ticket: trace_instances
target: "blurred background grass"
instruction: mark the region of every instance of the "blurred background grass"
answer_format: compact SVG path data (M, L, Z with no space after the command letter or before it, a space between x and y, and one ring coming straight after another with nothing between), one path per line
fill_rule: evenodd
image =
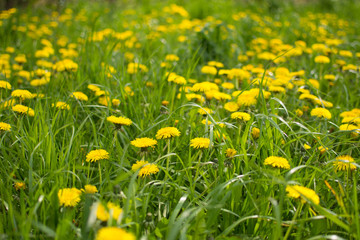
M105 4L110 4L118 6L125 5L130 5L134 4L139 5L144 5L144 6L167 2L170 3L174 3L185 6L190 4L193 5L198 5L200 9L212 6L227 5L233 5L239 7L244 7L257 9L261 9L276 13L285 9L289 9L295 7L303 7L311 10L315 9L328 12L336 11L337 13L342 12L347 15L353 13L355 17L360 7L360 1L356 0L198 0L194 1L190 0L172 0L168 1L160 0L88 0L95 2L102 2ZM67 6L67 5L75 2L79 2L79 0L0 0L0 10L12 8L22 8L27 7L34 8L44 7L54 9L58 9ZM199 4L193 4L194 2Z

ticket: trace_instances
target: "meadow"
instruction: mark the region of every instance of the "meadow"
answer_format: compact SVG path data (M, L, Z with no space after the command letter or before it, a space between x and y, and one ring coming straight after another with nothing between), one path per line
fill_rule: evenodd
M336 5L308 3L301 4L276 1L200 1L122 1L118 2L76 1L58 5L10 8L0 13L0 239L81 239L85 240L184 239L198 240L274 239L360 239L359 178L360 91L359 74L360 45L359 40L360 4L349 0Z

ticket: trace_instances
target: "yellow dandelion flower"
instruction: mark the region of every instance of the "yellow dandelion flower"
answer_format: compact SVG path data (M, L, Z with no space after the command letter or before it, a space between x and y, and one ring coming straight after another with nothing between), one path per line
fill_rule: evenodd
M134 93L131 88L132 87L126 86L125 85L124 90L127 96L134 96Z
M215 75L217 74L217 70L216 67L210 66L203 66L201 69L201 71L202 73L211 75Z
M139 148L143 148L152 147L156 145L157 143L158 142L154 139L146 137L142 138L136 138L135 140L131 141L131 145L132 145Z
M309 144L304 144L303 146L305 150L307 150L311 149L311 146L307 145Z
M318 98L316 96L309 93L302 93L299 97L300 100L309 99L310 100L314 100Z
M11 125L7 123L3 122L0 122L0 132L3 131L11 131Z
M343 124L341 125L340 125L339 129L342 131L353 131L352 134L352 135L357 136L359 133L360 135L360 126L358 126L351 124Z
M88 96L82 92L74 92L71 94L71 98L72 97L78 100L83 101L88 101Z
M150 81L147 81L146 84L147 87L154 87L154 83Z
M270 165L275 168L291 169L290 168L290 166L288 160L282 157L272 156L268 157L267 157L264 162L265 165Z
M212 114L213 112L214 111L209 108L203 107L205 108L200 108L198 111L199 114L203 115Z
M317 56L317 58L316 56L314 60L315 62L316 63L325 64L330 62L330 59L328 57L324 56Z
M269 89L270 92L280 93L284 93L286 92L285 88L284 88L280 86L270 86Z
M193 85L192 90L192 91L197 92L206 92L214 90L217 91L219 90L219 87L214 83L209 82L205 81L207 82L196 83Z
M221 86L226 89L231 89L229 90L234 89L235 85L232 83L228 82L224 82Z
M251 118L250 114L243 112L235 112L231 114L231 118L234 119L241 120L246 122L250 120Z
M338 160L333 163L334 167L335 165L335 170L338 171L347 171L348 169L353 170L357 169L356 168L356 165L352 164L355 162L353 158L351 156L347 155L342 155L337 157L336 156L336 160Z
M73 71L73 72L77 70L79 65L70 59L64 59L57 62L51 67L56 71L58 72L69 71Z
M33 109L20 104L18 104L12 107L12 109L13 111L23 115L27 115L33 117L34 115L34 111Z
M237 101L237 102L239 106L243 106L247 107L249 106L256 105L257 101L256 96L252 93L247 92L247 93L244 92L238 96Z
M319 150L321 154L323 154L329 149L326 147L321 146L317 148L319 149L317 150Z
M23 182L16 182L14 185L15 188L18 192L21 188L23 191L26 187L26 184Z
M359 125L360 123L360 117L346 117L340 122L345 123L353 123Z
M27 90L17 89L18 90L14 90L11 94L12 97L16 97L21 99L23 100L28 99L32 99L32 94L31 92Z
M169 101L165 100L164 100L160 103L164 106L167 106L169 103Z
M71 207L73 207L77 205L80 201L81 190L80 190L76 188L65 188L59 190L58 193L59 202L60 206Z
M302 202L306 202L306 199L316 204L319 204L320 202L319 196L318 196L314 190L298 185L291 185L293 186L288 186L286 187L286 191L288 192L287 196L295 199L300 198L302 199Z
M118 128L119 128L124 125L129 126L133 123L132 122L129 118L124 117L120 117L111 116L107 117L107 121L111 122L112 123Z
M95 240L120 240L118 239L125 240L136 240L136 236L131 233L129 233L122 229L115 227L102 227L97 233Z
M90 84L86 87L89 89L94 92L97 92L101 90L99 87L93 84Z
M229 102L224 105L224 109L230 112L236 112L239 108L238 104L235 102Z
M310 94L310 91L308 89L302 88L300 88L296 91L302 94ZM306 83L302 83L301 85L305 84Z
M196 149L200 149L209 148L210 143L210 139L208 138L195 138L190 141L190 146Z
M309 79L307 83L306 84L313 87L317 89L319 89L320 85L319 81L315 79Z
M46 79L44 78L40 78L42 79L35 79L30 82L30 85L36 87L45 85L50 82Z
M129 63L127 67L127 72L130 74L134 74L138 72L139 70L143 72L148 72L148 69L145 65L137 63Z
M177 128L173 127L166 127L158 130L156 136L157 139L166 139L178 136L180 136L180 132Z
M328 74L324 75L324 77L325 80L334 81L336 78L336 76L331 74Z
M111 103L110 100L110 98L105 96L101 96L100 98L99 96L98 102L100 105L107 106Z
M17 55L14 59L16 62L21 64L27 62L26 56L24 54L21 54Z
M237 152L235 149L229 148L227 149L226 150L226 157L231 158L235 156Z
M11 84L6 81L0 80L0 90L1 88L4 89L11 89Z
M303 115L303 111L300 109L296 109L295 114L299 117L301 117Z
M228 94L221 92L214 92L213 98L215 98L215 99L220 101L225 100L231 100L231 96Z
M40 93L36 93L32 94L33 96L33 98L43 98L46 96L44 94Z
M106 150L102 149L97 149L99 150L93 150L88 153L86 157L86 161L89 162L96 162L100 160L109 159L109 154Z
M224 67L224 64L220 62L214 61L209 61L208 64L208 66L214 66L218 68L220 68Z
M312 115L310 116L315 116L319 118L330 119L331 119L332 115L331 115L330 111L324 108L315 108L313 109L312 109L310 113Z
M105 209L105 207L103 204L99 203L97 209L96 215L99 220L104 221L108 221L108 220L112 215L112 219L116 219L117 220L120 216L122 212L122 209L117 205L111 202L108 202Z
M112 105L115 106L119 106L120 104L120 100L118 99L112 99Z
M179 61L179 57L177 55L173 54L169 54L165 56L165 60L168 61Z
M253 127L251 133L252 137L255 139L259 138L260 136L260 129L255 127Z
M84 192L88 194L93 194L98 192L97 188L95 187L97 186L91 185L85 185L83 191Z
M135 171L136 171L145 165L148 164L148 161L142 160L138 161L136 161L136 163L132 165L132 170Z
M95 92L95 96L108 96L109 94L109 92L104 90L100 90Z
M313 99L313 101L314 103L319 105L323 105L324 107L331 108L333 107L333 103L332 103L328 101L323 100L317 98Z
M147 164L143 166L140 170L138 174L138 176L144 177L148 176L152 174L155 174L159 172L159 169L156 164L150 163L151 164Z
M59 101L60 102L55 103L57 104L52 104L52 107L55 107L60 110L70 110L70 107L67 103Z
M201 121L202 124L207 125L213 125L213 123L211 121L204 119Z
M13 107L11 106L15 105L16 101L15 99L10 99L6 101L5 101L0 104L0 109L5 109L9 107Z

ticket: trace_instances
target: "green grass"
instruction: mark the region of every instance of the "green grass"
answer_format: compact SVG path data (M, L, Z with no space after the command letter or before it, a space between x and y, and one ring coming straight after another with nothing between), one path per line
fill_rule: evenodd
M334 164L338 155L351 155L355 160L354 166L359 167L359 138L357 132L340 131L341 113L359 107L359 70L342 70L335 60L342 59L348 64L359 65L359 17L356 13L360 5L350 1L343 4L337 1L327 5L313 4L297 5L272 1L241 2L214 1L161 1L102 3L82 1L59 7L58 17L54 12L54 7L20 9L2 22L0 29L0 78L12 84L12 90L1 89L2 101L12 99L11 92L16 89L26 89L33 93L43 93L44 97L25 100L21 103L34 109L35 117L17 114L9 107L0 107L0 122L11 124L11 131L0 131L0 239L95 239L98 230L106 226L116 226L134 234L139 239L354 239L360 238L358 170L335 171ZM231 113L224 108L225 103L238 100L230 94L237 90L244 91L257 88L269 91L264 70L270 71L273 79L278 68L286 68L291 72L305 70L302 85L314 95L332 103L331 119L325 120L310 116L311 109L322 106L309 101L299 99L298 86L288 87L284 93L272 93L268 99L260 90L256 105L238 109L250 113L251 119L245 123L231 119ZM198 93L205 101L187 100L183 87L167 80L166 72L174 72L188 80L186 87L194 86L188 79L214 82L217 78L234 84L238 89L225 89L219 85L219 91L231 95L231 100L208 99L205 93ZM245 80L238 82L225 76L202 74L201 69L209 60L224 63L223 69L244 68L250 64L261 69L259 75L251 73L251 79L260 78L260 87ZM39 66L34 52L43 48L42 39L50 40L55 53L45 60L55 63L68 57L78 64L78 70L61 72ZM297 40L305 41L309 50L314 43L321 43L334 38L343 40L335 49L352 51L354 57L343 57L336 53L304 52L298 56L286 55L293 51ZM257 49L251 41L262 37L268 46L271 39L282 39L284 52L276 51L275 47L266 46L258 52L273 51L278 60L285 56L285 62L259 59L259 53L243 62L238 60L238 56ZM144 153L129 143L136 138L145 137L155 138L158 129L170 126L177 127L181 135L170 140L159 140L156 146ZM52 73L48 84L36 87L30 85L30 80L17 75L15 56L25 53L27 60L21 67L29 73L42 68ZM96 185L98 193L81 195L81 201L74 207L59 206L58 191L64 188L83 188L87 184ZM320 198L319 205L310 201L290 198L287 194L286 186L296 184L313 189ZM122 207L121 217L103 222L96 218L96 205L110 201ZM141 158L157 165L160 172L144 178L130 168ZM93 92L87 88L88 84L94 84L107 91L110 99L120 99L120 106L102 105ZM288 159L291 169L287 170L264 165L264 160L270 156L280 156ZM106 149L111 158L94 163L86 163L86 154L95 149ZM118 39L108 34L97 40L92 39L105 29L111 29L117 33L132 31L135 38ZM117 129L106 118L111 115L129 117L134 124ZM210 148L201 150L192 148L189 140L203 136L211 140ZM166 12L163 8L175 2L189 13L188 17ZM146 66L148 71L128 74L127 65L135 61ZM167 69L159 66L168 54L176 54L180 60ZM68 47L71 42L79 56L63 57L59 50ZM69 96L76 91L81 91L90 98L85 103ZM321 66L313 60L318 55L327 55L331 63ZM51 106L60 100L69 104L71 110L60 110ZM337 76L332 87L324 77L325 73ZM197 111L205 107L212 109L213 113L202 116ZM234 148L238 153L232 158L226 157L227 148ZM14 186L15 182L25 182L26 188L18 191ZM310 108L300 117L296 115L296 109L304 109L305 105ZM260 136L256 139L251 133L255 127L260 129ZM63 47L57 40L66 35L68 41ZM191 26L177 25L187 19L193 22ZM317 79L320 85L317 89L308 79ZM134 61L126 58L126 52L134 53ZM6 47L14 47L15 53L6 53ZM180 35L188 37L186 42L177 41ZM130 87L134 94L130 96L124 87ZM317 149L321 146L328 148L323 154ZM110 73L107 69L110 65L117 71ZM204 118L213 124L201 124ZM57 28L50 26L52 22L58 22ZM167 106L161 105L164 100L170 101ZM307 151L304 147L305 143L311 146ZM217 123L226 123L223 129ZM238 20L234 14L244 16ZM288 82L296 83L292 77Z

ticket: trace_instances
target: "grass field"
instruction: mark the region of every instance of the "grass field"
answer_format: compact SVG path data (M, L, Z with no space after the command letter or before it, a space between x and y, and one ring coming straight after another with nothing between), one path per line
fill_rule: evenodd
M98 240L133 239L354 239L360 238L359 177L360 92L359 73L360 46L359 37L359 3L348 1L322 1L314 3L296 3L276 1L199 1L142 1L104 2L78 1L55 6L14 8L0 12L0 239L94 239Z

